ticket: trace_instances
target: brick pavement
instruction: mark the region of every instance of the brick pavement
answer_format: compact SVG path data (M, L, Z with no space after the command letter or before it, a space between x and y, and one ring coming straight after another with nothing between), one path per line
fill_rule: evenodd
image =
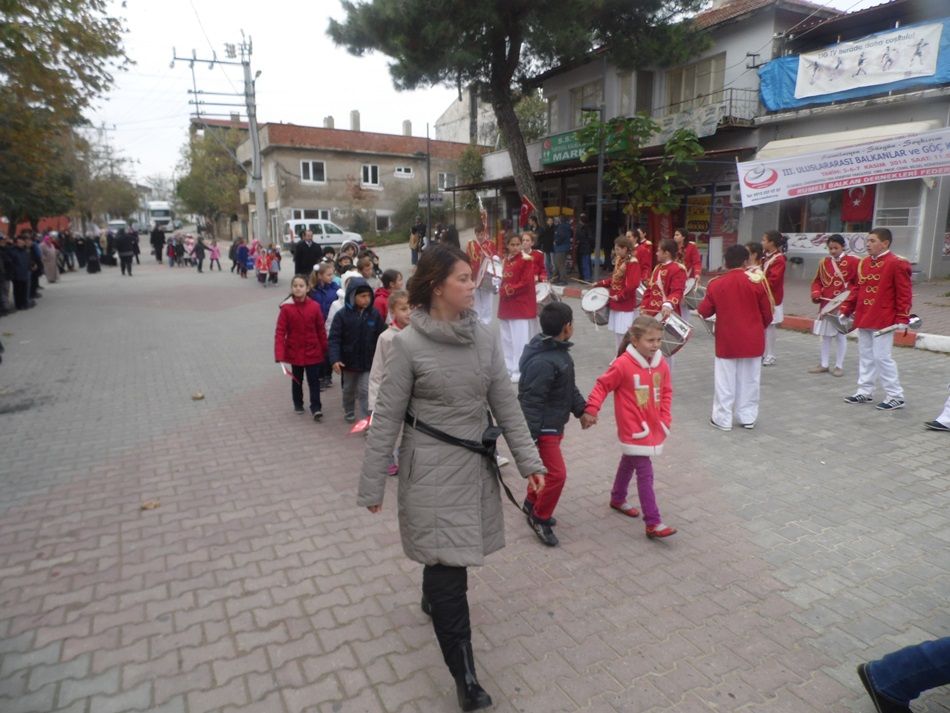
M383 514L374 517L352 505L362 446L342 421L337 391L325 395L325 423L318 425L292 414L286 380L273 365L270 340L281 290L264 290L226 274L201 275L154 266L146 261L134 277L73 275L48 289L40 309L0 320L6 351L0 382L0 711L152 711L167 713L213 711L453 711L457 707L428 621L418 608L420 568L402 556L390 489ZM564 442L571 476L558 514L561 549L544 550L510 507L507 522L508 547L471 574L471 599L478 661L498 711L756 711L783 712L872 711L853 673L855 663L908 643L950 633L950 518L946 437L921 430L943 402L950 362L942 355L903 349L897 354L910 405L904 412L884 414L840 402L853 386L854 350L843 379L809 377L817 346L811 336L782 332L779 337L779 365L764 373L762 414L757 430L722 433L710 429L711 339L700 333L676 359L672 446L656 463L659 502L666 520L681 530L670 542L647 542L640 521L627 521L606 510L607 492L618 455L609 408L596 428L583 433L573 424ZM612 336L579 319L576 352L580 387L585 391L608 361ZM950 711L947 689L922 697L916 711ZM384 249L385 264L404 262L403 249ZM155 498L160 508L142 512L140 503Z

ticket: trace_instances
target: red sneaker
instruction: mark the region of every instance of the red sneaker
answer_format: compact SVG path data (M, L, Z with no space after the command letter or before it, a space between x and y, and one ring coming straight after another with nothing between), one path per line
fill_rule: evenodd
M609 507L629 517L634 518L638 517L640 513L638 509L628 502L618 503L611 502Z
M652 526L648 525L646 527L646 536L649 538L663 538L668 537L677 533L676 529L665 525L661 523Z

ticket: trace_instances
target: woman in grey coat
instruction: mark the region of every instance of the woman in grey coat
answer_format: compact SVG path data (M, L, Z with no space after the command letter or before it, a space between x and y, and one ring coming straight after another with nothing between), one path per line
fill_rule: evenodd
M415 306L409 326L394 338L380 389L367 442L357 502L377 514L381 508L391 455L400 431L405 426L399 453L398 516L404 551L409 558L423 564L423 610L430 615L446 663L456 682L460 707L466 711L489 707L492 699L478 684L473 661L467 591L467 567L482 565L485 556L504 547L504 524L499 484L493 464L486 456L424 433L426 424L457 438L480 442L489 422L489 409L502 428L522 476L538 491L544 486L544 469L508 379L499 340L472 312L475 286L466 256L458 248L435 244L423 253L408 286L410 303ZM415 427L405 421L407 412L423 425Z

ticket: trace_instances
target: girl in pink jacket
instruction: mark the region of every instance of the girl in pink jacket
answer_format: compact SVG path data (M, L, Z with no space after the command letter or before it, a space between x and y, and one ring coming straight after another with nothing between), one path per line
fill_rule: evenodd
M669 367L660 351L662 324L652 317L640 316L632 324L621 343L618 355L604 374L600 376L587 400L585 411L594 422L607 394L614 392L615 417L622 453L611 493L610 507L629 517L637 517L640 511L627 500L629 484L635 471L637 477L637 489L646 527L646 537L661 538L675 534L677 530L662 523L653 488L653 470L650 456L661 454L664 440L670 431L672 390Z

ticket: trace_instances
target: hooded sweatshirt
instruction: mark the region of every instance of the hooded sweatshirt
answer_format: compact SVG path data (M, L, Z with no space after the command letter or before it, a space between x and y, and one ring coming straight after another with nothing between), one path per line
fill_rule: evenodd
M341 361L346 371L369 372L372 366L377 341L385 326L381 316L371 305L373 290L363 278L355 277L348 282L345 295L345 306L334 315L329 337L329 358L331 365ZM355 304L355 298L360 292L370 295L370 303L365 309L359 310Z
M542 435L561 435L572 413L579 418L585 411L585 400L576 386L574 364L569 352L571 342L563 341L541 334L533 337L524 350L519 365L521 376L518 387L518 398L532 437L536 439Z

